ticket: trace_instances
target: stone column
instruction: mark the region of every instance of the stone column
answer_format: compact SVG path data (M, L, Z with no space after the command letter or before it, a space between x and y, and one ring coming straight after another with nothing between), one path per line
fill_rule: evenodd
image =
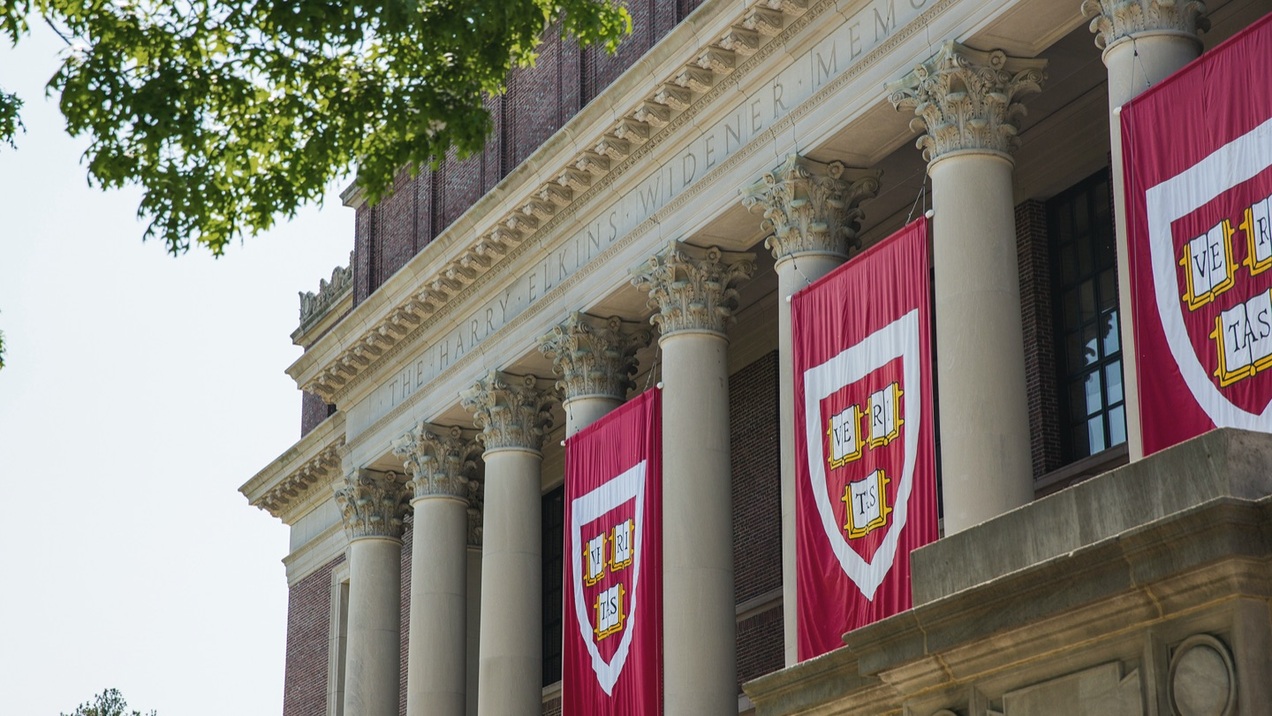
M888 88L895 107L914 109L918 117L911 125L927 132L919 139L933 184L936 347L945 534L953 534L1032 500L1033 488L1013 200L1012 175L1021 96L1040 90L1046 61L1009 58L1002 51L981 52L947 40L938 53Z
M726 324L736 308L736 284L752 276L754 256L672 242L664 252L633 271L633 283L649 291L663 359L663 411L664 701L667 716L719 716L737 714L736 630L732 552L733 542Z
M1121 106L1200 55L1203 48L1197 32L1210 29L1204 3L1197 0L1082 0L1082 14L1093 18L1090 27L1108 72L1108 87L1112 186L1114 204L1121 340L1127 440L1131 461L1143 457L1136 344L1132 321L1129 248L1127 238L1120 120L1117 113Z
M652 333L646 328L626 324L617 316L606 319L576 312L540 339L540 350L547 357L553 359L555 372L561 377L556 386L563 396L563 406L566 414L566 437L570 437L620 405L633 385L632 378L636 371L636 351L648 345Z
M763 209L763 228L772 232L765 240L765 247L772 251L778 276L778 328L780 419L782 574L785 662L787 666L797 663L797 591L795 568L795 461L793 426L793 368L790 296L846 261L850 248L857 248L860 217L859 202L876 196L880 172L845 168L841 162L823 164L792 154L782 165L745 190L742 203L750 209Z
M472 412L485 449L484 512L492 519L484 521L483 533L478 713L487 716L540 716L542 708L542 601L540 451L545 432L552 422L548 410L552 395L538 388L538 378L492 372L462 395L463 406Z
M335 497L348 537L349 591L344 712L350 716L395 716L399 713L400 659L401 553L406 494L402 478L397 474L359 470L346 477L344 483L335 489Z
M444 428L421 423L393 445L394 454L401 458L411 479L407 486L414 494L411 504L414 511L409 624L406 713L410 716L465 716L466 695L468 506L477 445L464 437L459 427Z

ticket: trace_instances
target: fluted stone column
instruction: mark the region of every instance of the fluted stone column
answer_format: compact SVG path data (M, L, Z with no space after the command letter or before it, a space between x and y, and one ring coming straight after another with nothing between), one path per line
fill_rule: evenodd
M742 203L749 208L763 210L763 229L773 232L765 239L765 247L773 252L778 280L779 415L781 484L782 580L785 664L789 666L797 663L797 599L795 539L795 471L791 308L787 298L841 265L859 242L857 235L862 214L858 203L877 194L880 172L847 168L839 161L824 165L792 153L782 165L745 190Z
M753 275L753 256L673 242L660 254L633 272L633 283L649 291L654 323L659 327L663 366L663 407L664 700L666 716L712 716L737 713L732 509L726 324L736 307L735 285Z
M411 479L406 487L414 493L411 505L414 510L406 704L408 716L464 716L466 712L467 585L470 479L475 468L476 442L464 437L459 427L444 428L421 423L393 445L394 453L402 460Z
M396 716L399 712L400 663L401 539L407 494L403 479L398 474L359 470L347 476L343 484L336 488L335 497L348 535L349 597L346 651L344 713L350 716Z
M1107 69L1111 157L1111 179L1113 186L1123 374L1127 441L1131 460L1143 457L1140 421L1136 340L1132 321L1129 248L1127 238L1120 120L1116 112L1124 104L1200 55L1203 48L1197 32L1209 29L1205 4L1197 0L1083 0L1081 8L1085 16L1093 17L1090 27Z
M484 446L485 482L482 567L478 713L484 716L540 716L542 709L542 601L540 453L545 432L552 422L548 410L553 394L538 387L538 378L492 372L461 396L464 407L472 412Z
M945 534L952 534L1026 503L1033 498L1032 473L1012 185L1013 160L1021 96L1040 90L1046 61L1009 58L1002 51L982 52L947 41L935 55L889 87L891 101L899 108L913 108L918 116L911 125L927 131L918 141L929 163L928 172L933 183L936 344Z
M555 372L561 377L556 386L563 396L562 406L566 414L566 436L570 437L620 405L633 385L632 378L636 371L636 351L648 345L652 336L648 328L624 323L619 317L601 318L576 312L540 339L540 351L553 360Z

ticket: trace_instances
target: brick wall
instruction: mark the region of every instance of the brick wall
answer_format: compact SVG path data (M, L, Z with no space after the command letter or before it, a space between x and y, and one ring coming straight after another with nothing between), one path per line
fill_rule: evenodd
M734 518L735 598L738 604L781 589L781 533L778 358L775 350L732 375L729 380ZM779 606L748 618L738 624L737 651L739 684L782 667L784 659L782 611Z
M775 350L732 375L729 380L731 435L731 458L733 477L735 598L739 604L781 587L780 466L778 423L778 362Z
M381 284L547 140L593 98L600 93L700 4L701 0L628 0L626 4L633 19L633 31L613 56L596 47L582 50L572 41L562 40L554 27L546 31L535 67L514 69L509 75L506 94L485 101L493 119L493 130L482 153L461 160L452 153L434 170L425 170L412 180L406 173L398 177L393 195L385 198L377 207L361 206L356 212L354 305L362 302Z
M306 435L325 420L329 416L330 412L328 405L316 395L306 392L302 392L302 404L301 437Z
M1030 200L1019 204L1015 210L1022 316L1033 473L1035 479L1061 466L1062 459L1054 336L1054 315L1051 300L1051 270L1045 206L1042 201Z
M283 716L317 716L326 713L326 699L329 650L332 570L345 560L342 555L298 582L289 589Z
M738 676L738 692L742 693L741 685L753 679L782 669L784 665L783 611L780 604L772 608L739 621L737 629L738 652L737 656Z

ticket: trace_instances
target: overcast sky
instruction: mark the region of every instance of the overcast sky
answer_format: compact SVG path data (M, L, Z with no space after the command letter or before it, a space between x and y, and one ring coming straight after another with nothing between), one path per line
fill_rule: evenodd
M26 99L18 151L0 147L0 328L5 334L7 367L0 372L0 690L0 712L8 716L57 716L111 686L121 690L133 708L158 711L160 716L276 716L281 713L287 594L284 569L288 530L279 521L248 505L236 488L299 439L300 393L283 371L301 352L288 338L298 322L298 290L314 290L336 265L344 265L352 245L353 211L341 206L334 187L323 210L313 209L269 233L233 246L218 261L199 248L175 259L157 242L142 243L143 226L135 217L139 192L90 190L79 158L87 142L68 138L54 99L45 101L43 85L54 71L60 42L43 26L15 52L0 42L0 85Z

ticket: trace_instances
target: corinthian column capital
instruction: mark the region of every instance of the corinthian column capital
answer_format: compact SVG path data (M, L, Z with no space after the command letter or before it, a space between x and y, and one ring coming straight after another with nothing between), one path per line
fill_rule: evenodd
M445 428L420 422L409 432L393 443L393 453L402 460L410 478L406 485L407 489L413 491L414 499L430 497L448 497L466 501L469 497L469 480L475 468L474 458L478 450L474 440L464 437L462 429L456 426Z
M1207 10L1204 2L1200 0L1082 0L1081 11L1085 17L1091 17L1090 31L1095 34L1094 42L1099 49L1105 50L1118 42L1148 33L1186 36L1199 44L1198 32L1209 31L1210 23L1205 14Z
M1018 98L1040 91L1045 78L1046 60L1013 58L1000 51L982 51L971 49L953 41L946 41L938 52L901 79L888 84L889 99L897 109L913 109L917 116L911 123L912 129L925 132L916 143L930 163L958 151L992 152L1008 158L1018 144L1018 119L1026 112Z
M743 190L743 205L751 210L760 209L763 214L762 228L771 232L764 242L777 261L809 254L831 255L846 258L849 249L858 246L858 230L863 213L859 207L860 202L875 197L879 188L879 171L847 168L839 161L823 164L792 153L783 164Z
M539 379L532 375L517 376L493 370L460 396L463 407L473 413L475 423L481 431L478 437L486 451L501 449L523 449L537 451L541 449L545 434L552 424L549 408L555 397L552 392L539 389Z
M706 332L724 335L727 322L731 320L736 309L738 292L734 286L751 277L754 271L754 254L723 251L717 247L703 248L675 241L658 255L632 271L632 284L649 292L648 306L658 311L651 318L663 337L681 331Z
M403 478L396 473L360 469L346 475L343 483L335 487L335 497L347 534L351 540L366 537L383 537L400 539L403 531L403 518L405 514L407 493Z
M636 352L650 343L651 333L647 328L632 324L626 324L617 316L604 319L576 311L539 340L539 349L547 357L553 359L554 371L562 377L556 384L566 400L589 396L599 396L623 400L633 384L631 377L636 373Z

